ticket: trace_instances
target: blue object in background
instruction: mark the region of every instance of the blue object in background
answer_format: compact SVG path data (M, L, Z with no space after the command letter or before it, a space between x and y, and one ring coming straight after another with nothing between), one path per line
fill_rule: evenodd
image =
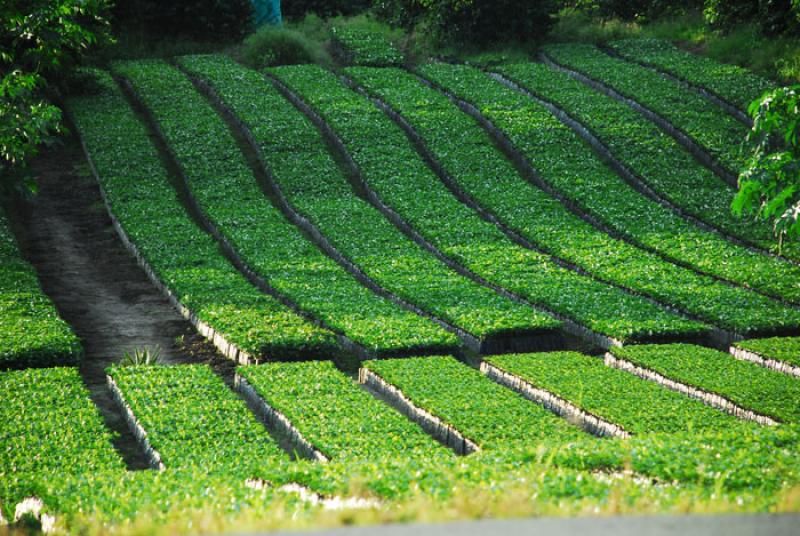
M257 28L265 24L276 25L281 25L282 21L280 6L280 0L251 0L254 8L255 16L255 25Z

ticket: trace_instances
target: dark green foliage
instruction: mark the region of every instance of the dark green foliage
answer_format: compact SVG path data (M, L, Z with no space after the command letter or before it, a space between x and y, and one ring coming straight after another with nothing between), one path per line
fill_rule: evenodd
M628 21L641 20L658 17L663 15L680 13L688 9L697 8L702 5L703 0L572 0L564 3L570 7L605 18L617 18Z
M733 209L737 214L746 213L771 221L781 244L785 239L796 240L800 235L800 84L798 86L779 88L767 94L759 101L753 101L749 110L754 119L754 125L748 136L750 157L739 179L740 190L733 203Z
M163 2L156 0L126 0L118 2L114 10L114 24L116 28L128 30L137 29L153 36L182 36L208 41L234 41L239 39L252 29L253 8L250 0L178 0Z
M361 13L369 9L372 4L372 0L290 0L282 2L281 9L282 13L285 18L294 20L301 19L307 14L312 13L322 17L329 17L337 15L353 15Z
M513 41L537 41L542 39L555 20L553 16L558 9L555 0L382 0L377 3L377 10L382 17L408 27L418 26L426 32L432 32L436 41L479 44Z
M10 167L19 167L36 154L41 144L52 140L63 131L60 110L48 102L44 95L49 83L58 82L87 49L100 42L110 39L106 15L111 3L107 0L4 0L0 5L0 98L0 191L19 188L19 183L11 183Z
M331 61L321 43L308 38L300 32L287 28L280 28L265 26L255 33L247 37L243 42L239 53L246 64L257 69L270 66L315 63L327 64Z
M704 11L705 20L713 27L726 30L740 24L756 22L766 35L774 35L796 30L800 28L800 4L795 0L705 0Z
M403 53L381 33L349 27L333 27L331 32L334 43L340 47L343 58L347 63L355 65L370 65L374 66L387 65L397 65L403 63L404 59Z

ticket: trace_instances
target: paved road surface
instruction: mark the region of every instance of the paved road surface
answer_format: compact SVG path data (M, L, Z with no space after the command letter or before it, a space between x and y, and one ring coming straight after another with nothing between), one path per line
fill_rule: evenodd
M480 536L496 534L504 536L538 535L557 536L670 536L698 535L707 536L800 536L800 514L761 515L721 515L594 517L562 519L550 518L512 520L493 520L436 524L416 524L342 528L323 531L274 533L287 536L369 536Z

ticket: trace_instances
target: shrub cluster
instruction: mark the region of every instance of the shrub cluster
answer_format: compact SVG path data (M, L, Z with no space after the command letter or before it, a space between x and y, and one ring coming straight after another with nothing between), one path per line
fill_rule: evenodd
M179 35L207 41L227 41L240 39L251 29L253 13L253 8L250 0L201 0L197 1L179 0L168 2L160 2L153 0L132 0L125 2L118 2L113 12L115 27L120 28L138 28L152 35Z

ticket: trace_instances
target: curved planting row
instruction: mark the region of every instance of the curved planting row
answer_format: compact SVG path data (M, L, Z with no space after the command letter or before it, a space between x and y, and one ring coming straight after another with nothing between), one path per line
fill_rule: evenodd
M573 352L555 352L532 354L511 354L486 358L488 365L515 376L535 387L541 388L565 399L586 411L605 420L622 426L625 431L635 434L650 433L672 433L684 431L724 430L740 423L733 418L690 398L616 369L606 367L602 359Z
M679 344L666 345L645 345L627 348L612 349L611 356L622 361L614 365L625 368L626 363L646 371L651 371L669 380L724 398L737 406L782 422L792 423L800 421L800 383L796 378L767 369L753 363L735 359L729 354L698 346Z
M540 64L517 64L498 68L499 72L535 95L557 106L590 130L628 170L674 204L686 209L688 213L735 236L756 242L764 249L774 248L774 239L768 226L743 221L731 215L730 208L735 192L700 165L675 142L629 108L606 96L595 92L567 75ZM601 187L594 191L595 195L582 198L583 204L605 224L645 246L702 271L792 301L800 300L800 266L732 244L716 234L689 224L672 211L644 197L605 166L604 173L590 175ZM796 247L788 250L796 255ZM588 158L575 154L576 159Z
M94 405L77 369L71 368L33 369L0 373L0 442L3 446L0 450L0 517L14 520L14 506L27 497L38 497L48 504L53 502L48 495L48 482L65 480L70 477L108 476L116 479L126 472L125 464L112 445L113 436L106 427L98 410Z
M705 326L681 317L648 301L563 268L546 255L518 246L493 225L485 221L475 212L459 202L426 164L400 129L367 99L348 89L332 74L313 66L278 68L273 72L316 109L340 137L369 188L430 244L458 267L494 288L510 292L528 302L549 310L605 336L624 341L662 337L695 335L706 330Z
M95 72L98 90L94 94L70 98L67 102L118 231L153 279L168 295L181 312L187 317L228 356L240 360L328 353L336 349L334 334L310 323L273 298L258 291L221 254L214 239L199 228L185 210L144 127L134 114L118 87L106 73Z
M53 303L42 291L34 268L22 257L4 211L0 207L0 370L77 364L82 355L82 348L79 340L71 329L59 316Z
M311 222L340 253L355 264L360 271L383 288L474 337L479 343L477 350L485 343L504 338L550 331L560 325L556 320L499 296L452 271L401 233L368 203L358 197L330 155L317 129L261 75L220 57L182 58L182 64L211 85L225 104L246 125L273 180L289 204ZM450 342L445 333L428 345L441 347ZM351 322L357 311L341 316L338 323ZM379 338L390 328L375 326L374 337ZM419 336L405 329L409 342ZM309 276L307 269L300 276Z
M414 94L424 95L426 105L438 105L445 111L438 114L436 123L420 118L423 135L462 188L530 241L602 278L671 305L726 330L737 333L780 331L800 327L800 311L777 301L664 261L659 257L602 233L572 213L525 178L565 194L568 202L608 206L601 211L606 221L613 222L626 216L616 200L605 193L606 181L597 184L595 177L607 178L610 183L619 180L578 136L546 110L523 95L506 87L472 67L434 64L421 68L422 74L456 96L467 100L480 109L482 118L491 122L495 137L502 136L532 171L524 178L515 172L488 143L486 136L468 117L454 113L442 98L413 86ZM398 76L395 85L410 87ZM459 132L458 136L445 136L444 132ZM489 173L493 180L489 183L482 178ZM645 225L639 232L653 232ZM634 227L637 221L628 221L627 225ZM481 155L473 161L471 154Z
M741 168L744 160L741 150L741 146L747 132L747 127L721 109L715 106L701 96L684 87L680 82L666 78L647 68L606 54L592 45L571 44L547 46L544 50L548 58L558 64L583 74L596 81L606 85L666 119L672 125L700 144L718 162L730 172L736 172Z
M747 360L800 377L800 337L774 337L763 339L756 339L737 342L731 347L730 351L735 357Z
M396 48L386 37L379 33L365 30L349 28L338 28L334 27L331 32L335 50L346 64L380 66L403 64L405 59L403 53Z
M363 347L370 355L387 355L456 347L458 339L435 324L368 290L334 261L317 249L265 196L225 123L181 72L163 62L138 62L117 67L132 83L138 95L151 112L185 175L190 194L197 202L201 210L247 264L272 287L318 319ZM287 149L281 152L281 159L288 160Z
M110 386L118 392L118 401L128 415L130 425L136 420L135 433L144 438L166 468L200 467L209 473L220 472L241 477L241 481L287 462L289 458L239 397L208 366L202 365L114 367L108 370Z
M434 441L417 426L361 388L356 382L338 370L328 361L312 361L297 363L270 363L255 367L238 367L237 372L269 406L284 415L310 443L329 459L335 461L372 460L402 458L430 459L439 456L450 457L451 453Z
M609 43L610 48L625 58L656 68L709 91L742 110L747 110L750 103L762 96L764 92L774 87L773 83L738 66L729 64L723 64L706 57L690 53L679 49L670 42L657 39L626 39Z
M522 445L534 446L542 443L559 444L567 443L584 436L581 430L538 405L527 401L511 391L487 379L478 371L461 363L452 357L437 357L374 361L364 362L364 368L399 390L417 406L450 425L484 449L501 449Z

